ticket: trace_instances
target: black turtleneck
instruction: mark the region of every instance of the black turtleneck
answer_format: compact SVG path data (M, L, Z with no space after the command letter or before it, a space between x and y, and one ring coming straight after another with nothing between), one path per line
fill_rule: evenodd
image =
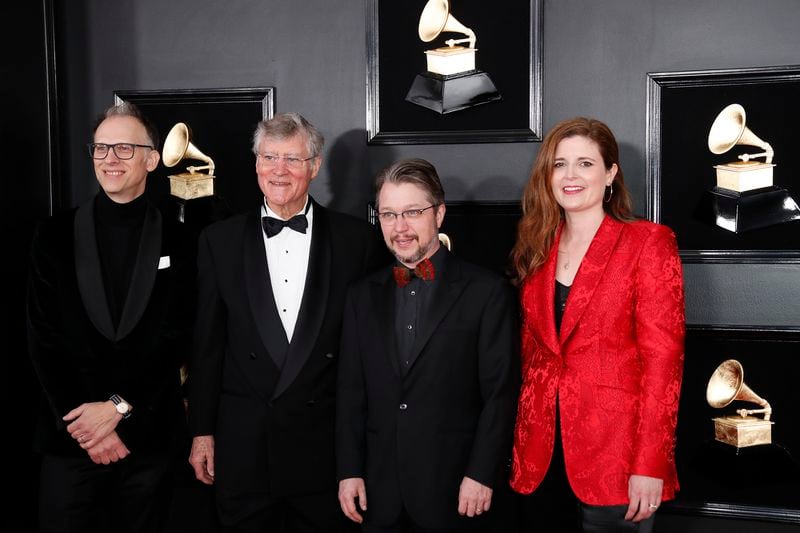
M147 205L145 196L141 195L132 201L124 204L116 203L102 191L95 197L95 227L98 250L101 265L106 296L115 328L118 326L132 276L138 251Z

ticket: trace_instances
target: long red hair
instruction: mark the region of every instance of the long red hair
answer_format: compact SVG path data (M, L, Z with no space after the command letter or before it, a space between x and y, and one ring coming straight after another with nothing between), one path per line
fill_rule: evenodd
M522 198L522 217L518 223L516 243L511 253L511 260L515 283L520 284L528 274L532 273L544 263L553 244L557 230L563 219L563 211L556 201L551 184L551 178L555 160L555 153L559 143L564 139L575 136L585 137L597 143L606 169L610 169L614 163L619 168L613 182L613 194L608 202L603 201L603 208L608 215L620 221L628 222L634 220L630 195L624 183L623 173L619 160L619 150L615 137L607 125L597 119L578 117L559 122L545 137L534 164Z

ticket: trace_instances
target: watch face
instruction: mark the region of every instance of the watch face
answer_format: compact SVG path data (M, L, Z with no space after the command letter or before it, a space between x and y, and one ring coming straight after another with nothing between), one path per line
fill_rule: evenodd
M129 411L129 405L125 402L121 402L115 405L117 412L124 415L125 414Z

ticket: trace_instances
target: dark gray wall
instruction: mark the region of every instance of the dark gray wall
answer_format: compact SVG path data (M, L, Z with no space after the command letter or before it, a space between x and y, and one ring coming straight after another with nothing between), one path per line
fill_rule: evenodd
M311 191L322 203L360 215L369 196L369 181L378 169L397 157L418 156L431 160L440 171L450 200L518 200L539 145L535 143L369 147L365 144L365 7L361 0L236 1L188 0L120 2L89 0L63 2L59 27L64 48L60 71L65 97L65 129L72 137L63 154L72 178L72 203L86 198L95 187L88 162L82 155L90 118L112 102L113 90L255 86L275 86L277 111L298 110L323 130L328 140L327 160ZM544 0L544 131L560 120L575 115L595 116L610 124L622 146L622 162L639 212L645 212L646 72L800 64L800 3L795 0L671 0ZM691 324L720 324L800 326L800 265L686 265L687 317ZM424 1L408 2L410 9L420 9ZM241 156L249 157L246 146Z

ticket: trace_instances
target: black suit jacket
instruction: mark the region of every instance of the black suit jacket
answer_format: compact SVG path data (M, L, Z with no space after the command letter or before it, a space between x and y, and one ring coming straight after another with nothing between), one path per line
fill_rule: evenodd
M314 203L313 228L306 284L292 341L289 345L274 303L258 209L212 225L201 233L198 245L199 301L193 357L189 377L190 428L193 435L214 435L215 441L216 490L223 500L249 494L291 495L336 488L334 446L335 389L342 310L347 285L373 268L384 257L375 228L353 217L330 211ZM282 371L275 362L286 359Z
M95 233L94 201L46 220L38 228L32 245L27 307L29 353L45 393L35 444L40 451L59 455L88 457L66 431L62 416L82 403L108 400L111 394L119 394L134 407L131 417L120 422L116 430L131 452L164 451L179 444L186 434L179 370L189 351L193 313L194 259L191 244L178 223L166 218L152 205L148 205L132 279L118 327L114 328L106 297Z
M503 279L479 267L460 260L446 252L443 270L415 339L409 370L403 376L399 368L394 316L396 289L389 267L370 276L350 289L345 310L338 389L337 424L337 478L364 477L369 504L367 521L387 525L397 520L403 505L415 523L431 528L460 527L465 519L457 514L459 488L464 475L492 488L504 478L505 466L509 460L519 381L517 306L513 290Z

